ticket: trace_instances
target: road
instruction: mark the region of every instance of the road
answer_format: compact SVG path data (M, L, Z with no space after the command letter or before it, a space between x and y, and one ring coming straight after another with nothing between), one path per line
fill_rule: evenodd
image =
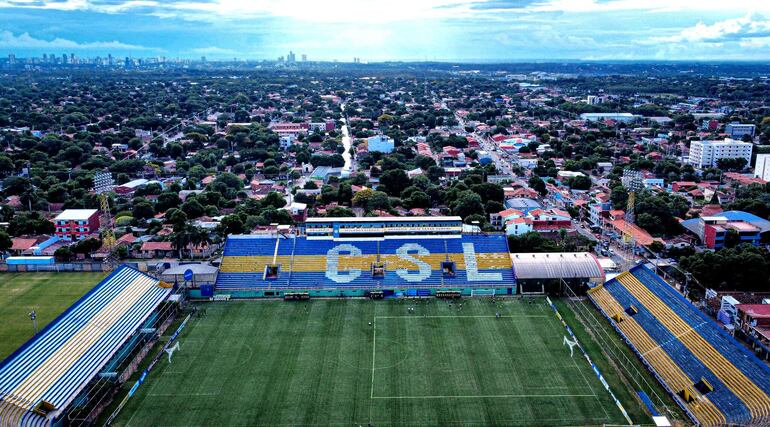
M478 141L480 148L489 153L499 173L503 175L511 176L512 178L516 178L516 175L512 173L510 162L502 158L491 138L472 132L467 135ZM464 119L455 112L453 114L458 122L458 126L462 129L465 129L466 124ZM441 102L441 108L449 110L449 108L443 99Z
M343 125L341 130L342 134L342 143L345 150L342 155L345 161L343 169L343 176L346 172L351 175L354 171L354 166L352 156L350 152L350 149L352 145L352 138L350 137L350 133L345 113L345 104L341 102L341 112Z

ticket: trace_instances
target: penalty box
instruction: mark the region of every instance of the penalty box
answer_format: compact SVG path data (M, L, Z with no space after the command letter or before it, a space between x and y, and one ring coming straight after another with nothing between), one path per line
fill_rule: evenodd
M555 330L548 315L489 315L425 316L416 314L409 316L375 316L373 326L372 364L370 398L375 399L504 398L587 398L596 399L597 395L579 364L585 362L581 359L571 359L568 350L564 348L561 331Z

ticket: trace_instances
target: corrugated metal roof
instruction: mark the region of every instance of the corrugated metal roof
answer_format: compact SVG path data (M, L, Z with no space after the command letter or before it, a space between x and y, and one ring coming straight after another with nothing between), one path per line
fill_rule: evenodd
M604 273L594 255L587 252L577 253L512 253L511 257L516 279L533 279L604 278Z

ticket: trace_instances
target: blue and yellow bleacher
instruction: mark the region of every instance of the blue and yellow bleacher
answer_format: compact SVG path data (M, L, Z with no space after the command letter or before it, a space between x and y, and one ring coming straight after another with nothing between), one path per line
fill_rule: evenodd
M770 370L738 343L658 276L643 266L637 266L588 293L592 300L608 318L669 391L698 423L705 425L741 424L766 424L770 418ZM636 308L636 312L625 310L632 306Z
M412 285L422 287L459 286L503 286L514 284L514 276L505 236L462 236L441 238L431 237L338 240L275 236L245 235L228 237L216 284L217 290L303 288L334 288L345 287L366 288ZM277 277L267 278L266 267L270 265L277 265L279 270ZM372 267L380 264L385 270L381 278L372 274ZM454 275L446 275L442 269L445 263L452 263Z
M0 363L0 425L15 425L38 426L51 425L90 382L119 349L168 296L171 290L156 279L129 267L122 266L112 273L29 341Z

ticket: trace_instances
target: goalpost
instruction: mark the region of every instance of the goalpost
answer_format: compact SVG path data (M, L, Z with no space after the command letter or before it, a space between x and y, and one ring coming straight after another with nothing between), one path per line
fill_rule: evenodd
M471 292L471 296L486 296L490 297L495 296L495 289L472 289Z

